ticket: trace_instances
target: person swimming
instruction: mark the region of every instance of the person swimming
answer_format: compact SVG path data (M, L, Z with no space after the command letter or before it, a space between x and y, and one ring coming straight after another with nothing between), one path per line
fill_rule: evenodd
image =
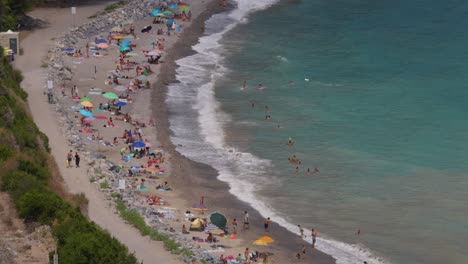
M264 86L261 84L259 84L257 88L259 90L265 90L266 88L266 86Z
M289 137L288 142L288 146L290 147L294 145L294 142L291 137L290 139Z
M314 167L314 173L317 174L320 172L317 167Z

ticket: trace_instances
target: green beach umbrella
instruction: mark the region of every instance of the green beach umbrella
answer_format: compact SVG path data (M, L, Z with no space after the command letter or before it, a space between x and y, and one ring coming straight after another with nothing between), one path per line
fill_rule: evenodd
M187 12L191 9L187 6L185 6L179 9L181 10L179 11L183 12Z
M173 13L173 12L169 10L165 10L167 11L162 12L162 14L167 15L172 15Z
M131 50L129 49L131 48L127 46L124 46L120 47L120 52L123 52Z
M87 97L82 97L80 100L80 102L86 102L84 101L91 102L91 99Z
M226 217L222 214L218 212L215 212L211 213L209 218L212 224L216 226L221 229L223 229L226 227L227 221Z
M111 92L106 92L108 93L104 93L103 96L108 99L117 99L119 98L116 94Z

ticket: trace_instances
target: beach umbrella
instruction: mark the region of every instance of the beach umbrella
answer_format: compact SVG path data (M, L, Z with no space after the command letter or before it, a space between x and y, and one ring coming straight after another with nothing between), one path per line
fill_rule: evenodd
M89 101L82 101L80 104L85 107L93 107L93 104Z
M120 107L127 105L128 104L124 102L120 102L120 101L116 103L115 106Z
M106 49L109 48L109 45L105 43L100 43L95 46L102 49Z
M83 120L90 122L95 120L95 118L93 117L87 117Z
M131 45L131 41L129 40L124 40L123 41L122 40L120 44L121 48L123 46L130 46Z
M152 50L145 55L150 56L157 56L161 54L161 52L157 50Z
M209 224L209 225L205 227L205 233L211 233L215 235L217 235L224 234L224 231L220 229L216 226L212 224Z
M161 11L160 9L156 9L154 10L149 14L153 17L154 17L162 12Z
M93 115L93 113L89 111L83 109L78 112L83 116L88 117L92 117Z
M165 10L167 11L162 12L162 14L167 15L172 15L173 13L173 12L169 10Z
M111 92L106 92L108 93L104 93L103 96L108 99L117 99L119 98L116 94Z
M128 57L136 57L140 56L138 53L134 52L130 52L125 55Z
M160 17L164 17L165 15L166 14L160 13L155 16Z
M94 116L95 119L102 120L107 120L107 117L105 116Z
M210 214L209 218L212 224L213 224L218 227L222 229L226 227L227 221L226 217L222 214L218 212L214 212Z
M115 89L113 90L120 91L124 91L128 89L124 86L118 86L113 88Z
M80 100L80 102L84 102L85 101L91 102L91 99L87 97L82 97Z
M141 148L145 147L145 143L142 141L137 141L133 143L133 147L137 148Z
M181 12L187 12L191 9L187 6L180 6L179 9Z
M125 37L122 35L116 35L111 38L118 39L122 39Z
M70 48L72 47L65 49L65 52L68 53L73 53L74 52L74 48Z
M253 242L254 245L267 245L274 242L274 241L271 237L267 236L262 236L264 237L261 237Z
M130 49L131 48L127 46L124 46L120 47L119 51L120 49L120 53L121 52L129 51Z
M101 39L96 39L95 44L107 43L107 40L100 38Z
M174 4L172 5L170 5L169 8L172 9L177 9L178 7L178 5Z

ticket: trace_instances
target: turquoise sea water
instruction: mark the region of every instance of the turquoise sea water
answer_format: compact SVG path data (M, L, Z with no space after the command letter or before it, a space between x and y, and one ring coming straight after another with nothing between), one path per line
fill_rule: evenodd
M339 263L359 263L363 260L399 263L468 263L467 243L468 231L468 164L466 160L468 153L468 2L425 0L406 1L326 0L284 0L265 10L240 17L235 10L231 18L218 16L206 27L218 33L221 22L228 24L234 16L239 24L222 36L213 37L223 46L210 46L211 41L203 41L196 50L204 55L197 59L193 58L190 69L179 69L180 90L173 88L168 100L172 105L174 140L186 147L178 150L195 159L203 149L214 156L203 159L220 171L220 179L227 181L240 198L251 203L265 215L272 214L291 230L296 224L317 229L326 240L319 241L319 248L339 259ZM302 162L299 174L295 175L295 165L289 164L287 158L295 154ZM201 84L190 89L183 76L196 81ZM320 174L306 175L305 170L317 166ZM285 145L289 137L297 143L292 148ZM268 88L262 91L256 89L260 83ZM246 189L253 192L253 197L240 191ZM241 90L243 80L247 80L247 89ZM211 72L200 73L203 66ZM266 104L270 108L267 113L263 108ZM227 157L217 162L217 156ZM211 56L216 63L207 62ZM203 77L212 81L205 84ZM360 228L361 236L354 234ZM271 120L263 120L270 114Z

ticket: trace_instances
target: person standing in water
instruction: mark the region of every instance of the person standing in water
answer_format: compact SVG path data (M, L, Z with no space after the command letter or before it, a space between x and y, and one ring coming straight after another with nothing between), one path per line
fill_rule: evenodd
M312 240L312 248L315 248L316 239L317 235L317 230L316 232L313 228L311 232Z
M291 137L290 139L289 137L288 142L288 146L291 147L294 145L294 142Z
M299 167L296 167L295 170L295 171L296 176L299 172Z
M264 219L264 232L269 232L269 228L270 218L269 216L268 218Z
M243 83L242 90L245 90L246 88L246 80L244 80Z
M244 212L244 217L243 230L245 230L249 229L249 215L247 211Z
M307 168L306 174L309 175L311 174L310 168Z
M300 226L302 225L298 225L299 230L301 238L305 238L304 231L304 229Z
M314 173L317 174L320 172L317 167L314 167Z

